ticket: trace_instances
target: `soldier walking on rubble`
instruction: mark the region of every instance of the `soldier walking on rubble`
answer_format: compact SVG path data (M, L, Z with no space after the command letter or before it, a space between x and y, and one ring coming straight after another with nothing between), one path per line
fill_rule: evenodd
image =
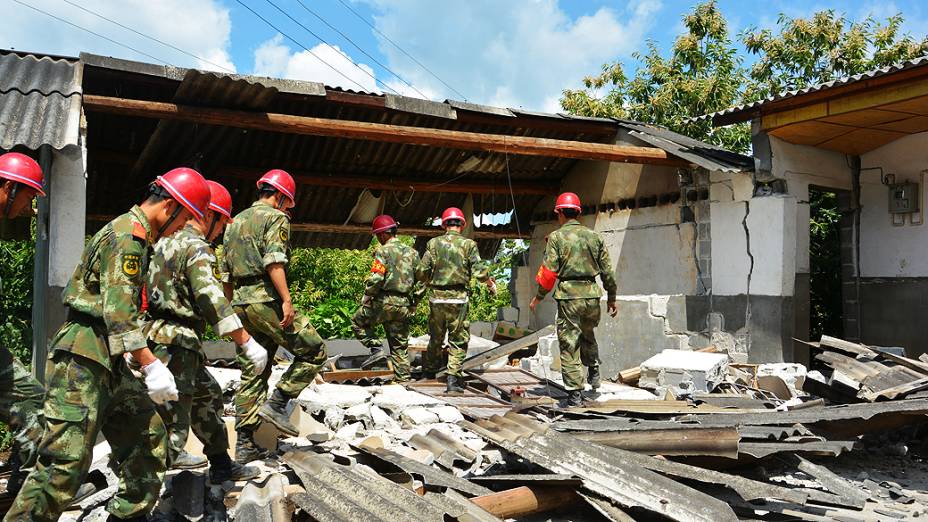
M598 326L601 314L600 299L602 293L595 279L598 274L607 293L607 305L610 316L615 317L617 310L616 298L617 286L612 265L601 235L581 224L577 219L581 212L580 200L575 193L565 192L556 199L555 212L561 227L548 236L543 262L535 276L540 288L530 304L532 312L559 279L554 296L558 306L556 324L564 386L569 391L568 406L582 405L583 382L581 364L587 366L588 381L595 391L600 385L599 357L594 328Z
M223 410L222 390L206 368L201 342L208 320L217 336L233 338L258 374L263 371L268 359L268 352L247 332L224 294L213 250L209 243L221 235L231 217L232 200L228 191L217 182L207 180L210 190L210 202L204 220L191 218L183 228L171 236L160 239L155 245L147 280L149 311L152 321L149 337L151 349L167 366L174 376L178 391L178 401L169 407L159 406L158 410L168 432L168 467L191 469L205 465L207 460L183 451L191 428L202 443L210 466L210 479L215 485L228 480L248 480L258 476L258 470L232 461L228 455L229 444L227 431L221 417Z
M165 472L165 428L154 407L178 396L171 372L148 349L143 301L143 289L151 244L160 237L172 234L192 217L202 218L209 202L209 188L200 174L191 169L179 168L160 176L150 186L146 200L104 226L86 245L80 262L64 291L62 300L68 311L67 320L51 342L45 405L46 430L40 446L38 461L4 519L8 521L56 521L86 477L98 434L102 431L110 445L119 478L118 490L107 506L111 520L144 520L158 499ZM124 357L128 353L141 367L145 383L132 374Z
M5 346L0 345L0 420L10 426L13 436L13 444L10 455L10 477L7 484L7 493L12 496L18 492L29 468L35 464L38 446L42 436L45 422L42 412L45 389ZM8 153L0 156L0 210L4 220L28 214L31 210L33 201L37 195L45 196L43 189L44 176L40 166L31 157L18 153Z
M390 215L380 215L372 221L372 233L380 244L374 255L374 259L360 306L352 318L352 326L355 336L366 346L371 349L371 356L362 364L362 368L370 367L386 358L380 340L374 337L374 327L378 324L383 324L390 349L395 383L404 383L410 380L410 366L408 354L409 322L424 291L424 287L416 282L416 271L420 258L413 248L401 242L397 237L397 223Z
M463 393L464 378L461 366L466 354L470 338L468 315L469 305L469 284L472 276L486 283L491 293L496 294L495 281L490 277L487 264L481 260L476 242L460 235L466 221L461 209L450 207L443 212L441 222L447 233L429 240L417 272L417 278L431 288L429 324L430 339L423 367L424 374L433 375L438 372L443 364L443 347L446 334L448 338L447 365L447 393Z
M227 296L234 290L233 306L245 327L268 352L268 357L272 359L278 345L283 346L294 355L294 359L269 398L265 402L272 363L259 372L240 346L238 362L242 370L242 382L235 396L238 438L236 448L236 460L243 464L262 456L254 442L253 435L262 419L270 422L287 435L298 436L298 429L288 420L287 404L312 382L326 360L325 345L307 317L295 312L287 284L286 269L290 253L290 222L286 210L295 205L295 183L292 177L282 169L268 171L258 182L258 200L249 208L238 214L224 235L224 279Z

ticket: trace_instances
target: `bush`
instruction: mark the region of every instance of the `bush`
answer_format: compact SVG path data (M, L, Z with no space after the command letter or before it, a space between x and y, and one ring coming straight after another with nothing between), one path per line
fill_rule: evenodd
M33 240L0 240L0 256L4 261L0 266L0 278L2 278L2 290L0 290L0 343L9 350L24 364L31 366L32 345L31 308L33 293L33 267L35 251ZM0 450L9 449L11 442L11 435L5 424L0 423Z

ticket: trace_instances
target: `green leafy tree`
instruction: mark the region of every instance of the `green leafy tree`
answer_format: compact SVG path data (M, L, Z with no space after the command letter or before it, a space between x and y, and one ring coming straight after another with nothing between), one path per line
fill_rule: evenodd
M786 91L799 89L859 73L928 54L928 39L917 40L907 34L899 34L904 18L900 13L882 22L869 17L861 21L852 21L832 10L819 11L809 18L792 18L781 14L777 23L777 30L750 28L739 35L748 52L758 57L750 70L743 98L750 101Z

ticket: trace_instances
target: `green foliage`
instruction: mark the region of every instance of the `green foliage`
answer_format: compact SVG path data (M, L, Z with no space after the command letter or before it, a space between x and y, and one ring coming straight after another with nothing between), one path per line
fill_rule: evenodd
M899 32L904 18L900 13L881 22L870 17L862 21L853 22L831 10L817 12L809 18L792 18L781 14L775 30L750 28L737 36L745 51L757 59L748 70L742 66L738 48L732 43L724 16L714 0L698 4L683 20L685 30L674 42L666 58L652 41L645 54L635 54L640 63L633 77L627 76L618 62L606 64L598 75L584 78L583 89L564 91L561 104L566 111L580 115L625 118L661 125L677 132L740 152L746 152L751 144L747 123L714 129L709 120L696 117L784 91L801 88L928 54L928 38L917 39Z
M811 264L810 285L811 307L810 339L818 339L823 334L839 337L843 337L841 277L842 268L841 263L840 221L841 217L835 192L820 191L812 188L809 195L811 211L810 220L810 254Z
M33 268L35 252L34 242L30 240L2 240L0 244L0 257L4 260L0 265L0 278L2 278L2 291L0 291L0 342L25 364L31 365L32 341L32 332Z

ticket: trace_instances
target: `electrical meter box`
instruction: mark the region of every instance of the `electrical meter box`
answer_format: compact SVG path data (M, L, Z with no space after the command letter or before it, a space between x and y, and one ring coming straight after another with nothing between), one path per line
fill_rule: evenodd
M901 183L889 185L889 211L891 214L914 213L919 211L919 184L915 183Z

